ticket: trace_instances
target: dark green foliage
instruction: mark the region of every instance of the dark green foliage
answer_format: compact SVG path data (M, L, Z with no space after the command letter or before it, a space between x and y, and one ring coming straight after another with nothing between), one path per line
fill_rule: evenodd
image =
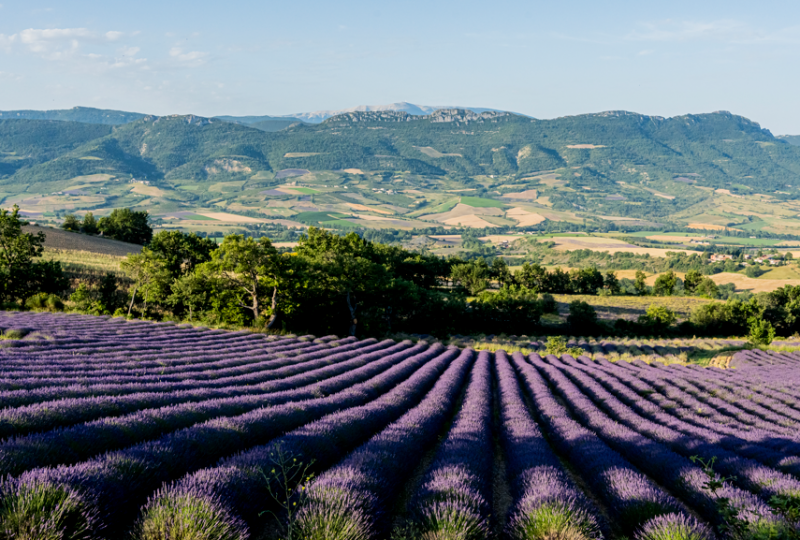
M567 323L574 332L579 333L591 333L593 329L597 327L597 315L595 309L589 304L585 302L576 300L569 304L569 314L567 318Z
M454 283L458 284L465 289L472 295L476 295L486 289L489 285L489 280L491 276L491 270L485 260L481 258L467 263L454 265L452 268L450 276Z
M543 312L544 313L552 314L557 313L557 303L555 299L551 294L547 293L540 294L540 300Z
M754 346L767 346L771 344L775 337L775 328L769 323L770 322L760 318L752 317L749 322L748 342Z
M684 288L687 293L692 294L694 293L696 289L700 284L703 278L702 274L696 269L690 269L686 274L684 280Z
M98 221L97 221L92 212L87 212L85 215L80 227L82 232L93 235L97 234L99 231Z
M639 317L639 324L649 329L651 334L661 334L667 331L677 321L677 316L675 312L663 306L651 304L647 309L645 314Z
M54 294L38 293L27 300L26 305L29 309L57 312L63 311L64 307L64 304L60 297Z
M763 269L757 265L753 264L748 266L745 271L745 276L752 278L757 278L765 273Z
M218 246L213 240L201 237L194 233L187 234L180 231L161 231L152 237L148 247L152 251L165 261L166 268L175 279L184 274L191 273L199 264L211 260L211 254Z
M61 226L61 228L67 231L80 232L81 228L81 223L76 216L72 214L67 214L69 215L64 216L64 220Z
M149 224L149 217L147 211L135 211L127 208L113 210L109 216L100 219L97 227L103 234L106 237L126 242L143 245L149 243L152 238L152 229Z
M658 276L653 289L653 294L660 296L671 296L675 289L678 279L674 272L671 270Z
M255 172L297 168L313 170L339 170L351 168L374 171L408 171L413 174L461 179L465 185L476 175L511 175L521 179L532 173L568 169L562 177L575 192L553 191L551 198L556 209L590 208L645 219L672 214L696 202L699 193L684 194L676 187L677 198L666 200L642 191L625 190L627 200L610 200L582 188L620 192L619 181L640 180L645 172L652 181L668 182L690 170L693 182L702 186L730 188L729 184L745 184L755 192L774 193L800 184L800 148L785 143L745 118L721 112L664 119L631 113L593 114L539 121L511 114L437 112L429 116L410 116L404 113L356 113L334 117L318 125L301 124L270 133L244 125L192 116L144 117L112 129L104 125L40 120L0 120L0 150L14 159L0 159L0 174L9 175L1 183L20 189L56 187L57 183L81 175L101 173L159 181L171 179L205 181L211 177L216 181L250 178ZM487 199L485 187L476 183L474 195ZM570 148L577 140L593 144L593 148ZM304 153L298 157L286 157L287 153Z
M15 205L11 212L0 208L0 303L16 300L23 304L30 297L38 293L56 294L67 288L68 282L64 276L59 262L37 260L43 252L44 233L32 234L22 232L22 225L27 224L19 218L19 208Z

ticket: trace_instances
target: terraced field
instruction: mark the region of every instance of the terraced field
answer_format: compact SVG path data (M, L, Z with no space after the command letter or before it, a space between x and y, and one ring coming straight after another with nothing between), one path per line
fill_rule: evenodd
M310 336L273 336L77 315L0 312L0 475L0 537L12 539L256 540L273 538L348 539L586 539L613 538L709 540L732 535L722 524L736 522L736 538L795 538L800 494L800 356L793 353L737 352L729 362L733 370L660 362L698 345L710 349L735 342L638 343L641 359L609 362L621 342L572 340L589 354L546 356L538 339L527 343L542 354L467 349L438 343ZM725 476L716 492L708 491L708 476L694 456L713 463L716 472ZM722 497L732 504L733 514L719 504Z

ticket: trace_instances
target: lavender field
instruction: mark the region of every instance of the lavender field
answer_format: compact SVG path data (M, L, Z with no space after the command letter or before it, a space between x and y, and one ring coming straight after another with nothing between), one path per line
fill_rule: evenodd
M441 343L309 336L277 336L69 314L0 312L0 540L265 540L282 538L324 540L636 539L640 540L793 539L800 533L800 354L757 351L735 352L726 369L659 361L708 342L642 343L571 340L588 352L578 357L482 351ZM630 363L610 354L622 347L643 353Z

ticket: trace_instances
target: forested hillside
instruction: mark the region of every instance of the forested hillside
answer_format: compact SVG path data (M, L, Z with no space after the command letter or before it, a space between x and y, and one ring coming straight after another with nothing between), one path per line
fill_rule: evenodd
M4 153L26 158L22 164L6 158L5 184L29 184L44 181L55 182L75 176L101 172L160 178L204 178L213 173L214 165L236 175L294 167L316 170L355 168L367 170L407 171L431 175L524 175L567 167L581 169L578 183L587 186L643 178L669 180L684 174L699 184L720 187L736 182L758 190L776 190L800 183L800 150L749 120L723 112L666 119L623 112L615 112L542 120L503 113L440 110L428 116L412 116L402 112L350 113L335 117L317 125L298 125L274 134L226 122L191 116L149 117L110 129L104 126L36 121L3 121L0 125L0 147ZM219 159L233 160L237 163L219 164Z
M739 206L787 204L800 195L800 149L748 119L725 112L664 118L625 112L611 112L542 120L502 112L443 109L423 117L395 111L346 113L317 124L296 123L274 132L272 127L191 116L149 116L118 126L47 120L0 120L0 195L4 204L17 203L30 216L68 210L96 210L144 204L155 213L201 210L213 205L235 212L256 212L278 218L323 211L322 221L347 217L342 212L379 203L378 217L392 215L406 220L393 226L421 226L417 218L448 223L454 219L467 226L509 225L614 216L650 223L675 217L686 224L699 221L711 211L717 213L713 226L730 226L753 220ZM470 212L470 220L459 219L466 211L460 204L484 209ZM293 195L295 204L279 204L280 209L264 210ZM458 194L464 192L482 199L465 203ZM797 213L787 206L778 219ZM295 177L290 184L304 186L304 190L285 186L287 179ZM147 187L123 187L131 182L145 183ZM230 119L250 123L258 118ZM776 232L789 226L777 224ZM57 199L65 193L73 199Z

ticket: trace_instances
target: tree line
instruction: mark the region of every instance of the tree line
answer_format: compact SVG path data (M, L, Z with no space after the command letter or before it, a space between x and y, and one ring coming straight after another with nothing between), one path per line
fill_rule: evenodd
M83 312L158 319L177 319L216 325L247 326L273 330L379 336L397 333L452 334L530 334L543 331L540 321L543 314L555 312L558 305L550 293L617 294L625 287L614 273L588 268L566 272L528 263L514 273L500 257L488 263L484 260L444 259L370 241L354 233L342 235L311 227L292 253L280 253L266 237L227 236L219 246L211 239L175 231L158 232L140 254L130 256L123 264L131 286L121 287L118 277L110 273L97 284L81 283L70 297L73 306ZM756 330L787 335L800 331L800 287L786 287L777 291L702 306L678 326L674 312L654 305L637 321L599 322L592 306L578 300L569 305L568 330L578 334L637 335L741 335ZM0 211L0 301L4 306L60 310L69 284L59 262L42 260L44 233L26 234L17 209ZM672 294L680 280L669 271L648 288L641 273L632 281L641 294ZM684 290L703 291L711 281L696 271L688 273L682 283Z

